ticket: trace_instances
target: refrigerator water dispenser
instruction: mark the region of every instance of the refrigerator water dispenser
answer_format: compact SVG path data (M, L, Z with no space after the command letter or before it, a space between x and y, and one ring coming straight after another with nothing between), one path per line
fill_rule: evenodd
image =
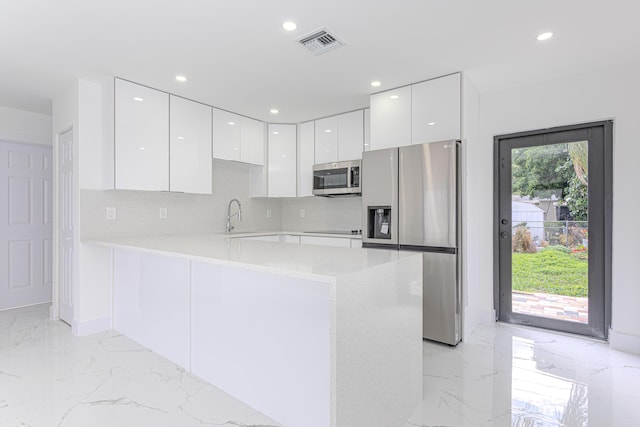
M369 206L367 213L367 237L377 239L384 239L391 240L391 206Z

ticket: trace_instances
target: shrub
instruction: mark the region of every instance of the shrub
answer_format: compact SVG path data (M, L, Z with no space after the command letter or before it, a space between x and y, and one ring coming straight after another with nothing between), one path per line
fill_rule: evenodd
M515 232L512 238L512 248L513 252L527 253L531 253L536 252L536 248L533 243L532 238L530 232L526 226L522 224L518 224L515 229Z

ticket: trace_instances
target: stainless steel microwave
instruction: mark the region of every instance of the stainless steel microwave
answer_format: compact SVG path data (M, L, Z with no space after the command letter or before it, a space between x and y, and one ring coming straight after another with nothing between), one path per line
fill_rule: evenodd
M354 160L352 161L345 161L319 164L313 165L313 194L321 196L360 195L361 193L360 173L361 169L361 160Z

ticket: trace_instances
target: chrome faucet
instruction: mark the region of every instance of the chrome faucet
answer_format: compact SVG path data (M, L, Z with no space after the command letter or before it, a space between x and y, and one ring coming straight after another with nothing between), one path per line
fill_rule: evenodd
M231 219L232 217L237 215L239 221L242 221L242 215L241 204L238 199L234 198L229 202L227 210L226 225L226 232L228 233L235 228L231 224ZM234 201L238 204L238 210L235 214L231 214L231 206Z

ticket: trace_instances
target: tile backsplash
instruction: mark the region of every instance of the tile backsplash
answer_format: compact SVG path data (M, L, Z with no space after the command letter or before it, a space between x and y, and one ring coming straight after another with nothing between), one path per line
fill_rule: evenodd
M282 200L282 226L284 230L297 231L347 230L362 229L361 224L361 197L340 197L336 198L316 197L294 198ZM301 210L304 210L304 216L301 215Z
M235 217L232 221L236 231L258 231L275 230L308 231L361 229L361 197L332 198L318 197L294 198L250 198L250 165L234 162L214 161L213 178L214 195L200 195L180 193L116 190L80 190L80 226L82 239L170 234L216 233L225 231L227 205L232 198L238 198L242 204L243 217L241 223ZM107 221L107 210L111 207L116 208L116 219ZM164 220L160 218L160 208L167 208L167 216ZM236 210L235 203L231 210Z
M282 228L282 203L280 199L250 199L250 178L249 165L234 162L214 161L213 178L214 195L200 195L180 193L114 190L105 191L93 190L81 190L80 199L81 218L80 223L82 239L109 237L172 234L212 233L225 231L227 205L232 198L237 198L242 204L243 217L241 223L235 218L231 221L238 231L269 230L278 230ZM107 207L116 207L116 220L106 220ZM167 208L167 219L160 219L160 208ZM267 210L271 210L271 216L267 218ZM237 210L234 203L232 211Z

